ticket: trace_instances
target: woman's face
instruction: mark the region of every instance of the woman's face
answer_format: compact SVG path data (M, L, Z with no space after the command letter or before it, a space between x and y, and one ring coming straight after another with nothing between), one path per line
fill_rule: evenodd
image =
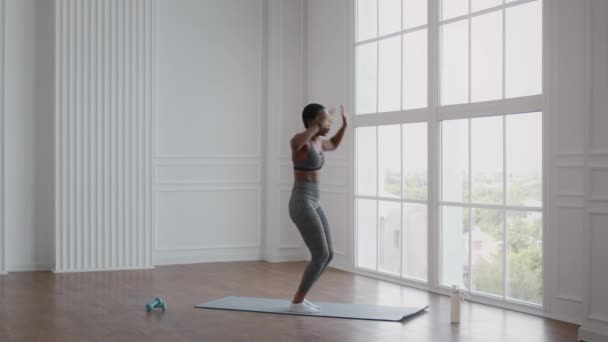
M322 109L317 115L317 119L320 124L321 128L319 132L319 135L324 136L328 134L330 130L332 122L332 117L327 110L328 109Z

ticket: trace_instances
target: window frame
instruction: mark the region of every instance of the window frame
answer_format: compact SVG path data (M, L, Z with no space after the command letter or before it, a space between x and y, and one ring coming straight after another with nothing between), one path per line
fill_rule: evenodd
M527 211L537 211L542 213L542 233L543 239L542 264L543 299L540 305L506 298L506 287L502 298L475 292L471 292L471 300L478 302L535 314L541 315L548 299L548 272L546 259L547 253L547 211L550 205L547 187L548 183L547 173L548 167L546 136L548 127L546 98L547 58L545 53L547 24L546 16L548 0L518 0L510 2L503 0L502 4L464 15L441 20L441 0L428 0L427 23L386 35L357 42L357 0L351 0L351 7L351 83L351 102L354 108L357 96L357 47L370 42L377 42L388 37L401 35L426 28L427 32L427 108L403 110L403 70L401 70L401 110L391 112L364 114L356 114L356 107L353 113L353 145L352 154L353 180L352 202L353 208L352 269L358 273L437 293L448 294L451 288L441 285L441 233L440 211L443 204L452 203L440 201L441 181L441 140L440 123L445 120L503 116L503 132L506 115L540 112L542 120L542 207L536 208L523 207ZM357 183L356 135L357 127L415 123L427 122L428 175L427 198L427 243L427 281L411 279L359 268L357 258L357 198L365 198L379 201L387 199L371 196L359 196L356 189ZM471 33L471 18L496 11L501 10L503 14L502 43L502 99L471 103L471 38L468 43L469 55L469 89L468 93L469 103L440 105L440 80L440 30L442 25L468 19L469 37ZM506 58L506 12L508 8L535 2L539 2L541 7L542 33L541 60L541 94L511 98L506 98ZM512 207L504 203L499 208L507 211ZM377 69L379 69L379 48L377 48ZM378 89L376 95L376 108L378 108ZM507 277L507 269L503 268L505 280ZM379 88L377 72L376 89ZM403 8L401 17L403 29ZM406 199L396 199L404 203ZM380 26L378 18L375 25ZM468 1L469 10L472 0ZM401 57L403 69L403 51ZM472 208L470 202L466 208Z

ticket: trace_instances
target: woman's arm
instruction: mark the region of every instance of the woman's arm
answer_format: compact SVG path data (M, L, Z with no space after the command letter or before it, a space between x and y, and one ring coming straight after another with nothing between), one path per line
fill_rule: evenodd
M348 115L345 111L342 105L340 106L343 122L342 126L340 129L331 139L322 141L322 146L324 150L328 151L332 151L336 149L340 144L345 132L348 125Z
M308 128L304 132L296 134L291 140L290 143L293 151L298 151L309 142L311 138L315 136L320 130L320 124L315 121L311 121Z

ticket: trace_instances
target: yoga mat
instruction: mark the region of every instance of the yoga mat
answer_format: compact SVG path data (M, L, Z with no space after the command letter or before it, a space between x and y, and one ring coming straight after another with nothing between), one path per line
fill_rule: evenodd
M340 303L322 302L314 303L321 307L320 313L312 314L288 312L288 307L291 301L280 299L248 297L229 296L196 305L195 308L231 310L296 315L340 318L385 321L399 321L422 312L429 306L421 307L398 307Z

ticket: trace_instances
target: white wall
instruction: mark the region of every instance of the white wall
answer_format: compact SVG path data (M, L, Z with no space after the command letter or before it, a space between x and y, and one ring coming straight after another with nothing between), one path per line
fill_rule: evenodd
M608 16L608 2L601 0L590 0L586 9L586 27L588 36L586 54L588 66L585 99L590 102L583 118L585 128L583 132L584 142L582 150L577 150L584 162L584 183L583 242L582 246L583 270L583 325L579 331L579 337L588 341L608 341L608 247L608 177L608 127L608 24L606 20Z
M53 1L9 0L5 3L5 70L4 107L5 111L4 134L4 172L5 192L4 221L6 232L6 262L8 271L50 269L53 263L53 225L54 220L53 175L53 107Z
M606 113L608 109L608 26L605 19L608 14L608 3L600 0L576 1L560 0L553 2L545 2L549 20L546 26L547 63L545 71L547 79L546 90L546 109L549 121L549 218L548 235L545 240L549 247L545 272L549 283L549 299L544 310L551 316L583 325L579 332L579 338L589 341L608 341L608 277L606 271L608 267L608 213L608 140L605 131L608 124Z
M158 6L158 107L155 126L154 191L155 233L154 264L163 264L252 259L260 259L262 226L262 131L264 119L262 95L263 77L263 27L264 1L212 0L160 0Z
M266 121L265 130L265 203L264 259L270 261L302 260L306 254L303 242L297 229L289 217L288 205L293 179L289 140L294 134L302 130L301 114L306 102L306 16L306 2L298 0L268 0L267 5L266 36L267 65Z
M308 0L307 5L307 49L306 53L307 63L307 102L316 102L329 106L343 104L350 113L352 123L354 113L352 83L350 67L354 58L353 54L351 30L353 23L351 16L351 0ZM352 264L353 256L352 244L354 223L353 190L354 164L352 160L353 152L354 132L352 124L348 129L338 150L328 153L321 180L321 201L331 226L335 256L331 267L349 268ZM338 112L329 136L333 135L342 123Z

